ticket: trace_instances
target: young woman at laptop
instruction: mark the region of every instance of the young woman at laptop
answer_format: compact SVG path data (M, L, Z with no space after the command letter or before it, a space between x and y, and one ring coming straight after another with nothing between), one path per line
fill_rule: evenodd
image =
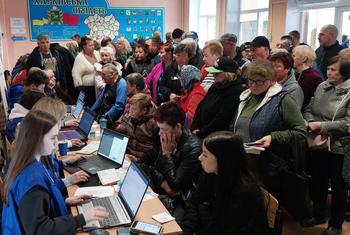
M214 132L204 139L202 149L202 153L199 158L203 169L205 173L201 175L199 186L191 195L188 201L188 207L185 213L182 228L185 235L192 235L195 233L198 235L217 234L226 235L263 235L268 234L267 220L262 192L253 176L248 171L245 152L242 141L239 137L228 131L221 131L219 132Z
M77 161L81 160L81 156L77 155L72 156L68 159L62 160L58 160L56 155L57 154L53 153L49 155L41 157L41 161L44 165L48 171L58 187L64 197L68 196L67 188L68 186L82 182L88 181L89 176L86 172L82 171L75 172L75 173L64 178L63 166L67 164L72 164ZM58 100L48 97L42 97L34 106L31 110L37 110L44 111L54 116L60 126L66 112L66 106L62 101ZM79 147L83 143L77 139L73 139L68 141L69 146Z
M5 181L5 200L2 217L2 234L52 234L75 234L75 230L90 221L95 220L101 220L109 216L104 207L94 207L90 209L85 213L77 216L73 216L68 213L67 206L72 206L81 203L90 198L88 195L72 197L64 199L51 176L40 161L40 156L50 155L54 150L57 144L57 137L59 126L55 118L51 115L43 111L35 110L28 113L21 123L18 136Z

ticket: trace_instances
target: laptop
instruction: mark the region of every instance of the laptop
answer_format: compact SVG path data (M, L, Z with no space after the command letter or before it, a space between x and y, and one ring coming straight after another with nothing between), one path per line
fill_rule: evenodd
M88 108L85 108L81 119L78 127L71 128L66 130L61 130L58 135L58 140L66 140L75 139L86 140L93 124L95 116L95 112Z
M129 139L128 136L119 133L108 129L104 129L100 142L99 148L96 156L92 156L77 162L77 166L86 172L92 175L96 174L99 171L107 169L118 168L122 167L125 156L125 154Z
M85 92L81 91L80 91L74 112L64 118L64 121L67 121L73 119L77 119L79 118L84 107L85 102L84 101L86 96Z
M95 206L102 206L106 208L109 214L108 218L101 221L92 221L86 224L83 228L85 230L100 228L106 228L120 225L124 225L131 224L135 217L143 199L145 193L149 184L149 180L148 179L137 166L133 161L129 167L119 191L118 196L113 196L101 198L95 198L78 206L78 211L80 214Z

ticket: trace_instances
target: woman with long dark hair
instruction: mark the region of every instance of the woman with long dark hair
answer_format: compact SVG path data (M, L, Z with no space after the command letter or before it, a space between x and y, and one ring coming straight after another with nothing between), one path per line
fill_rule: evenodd
M194 234L200 235L211 234L224 234L247 235L267 234L268 229L263 197L262 191L253 177L248 170L245 152L242 141L238 136L228 131L219 131L211 134L204 139L202 149L202 153L199 158L205 174L202 175L198 188L190 197L188 204L188 208L185 214L183 225L183 230L185 235Z
M40 156L50 155L53 151L57 144L57 137L59 128L56 119L51 115L44 111L30 111L22 121L20 126L15 148L13 152L11 162L5 180L5 202L2 215L2 234L75 234L75 230L90 221L104 219L108 214L104 207L95 207L83 214L76 216L69 215L67 206L74 206L92 197L87 195L77 196L64 199L53 179L40 161Z

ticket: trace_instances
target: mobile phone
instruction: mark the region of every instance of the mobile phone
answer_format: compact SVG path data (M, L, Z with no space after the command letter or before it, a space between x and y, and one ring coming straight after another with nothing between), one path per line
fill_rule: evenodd
M162 234L163 228L162 226L145 222L141 221L139 221L135 220L132 224L130 228L130 231L135 232L145 233L147 234L158 235Z
M125 227L119 227L121 228L117 228L117 234L120 235L131 235L130 230L129 228Z

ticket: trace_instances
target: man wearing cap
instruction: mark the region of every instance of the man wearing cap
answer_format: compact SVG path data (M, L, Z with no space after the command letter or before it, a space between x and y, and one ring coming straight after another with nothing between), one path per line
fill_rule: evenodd
M262 36L256 36L251 43L252 60L267 60L271 50L269 41L266 37Z
M219 39L223 47L223 55L228 57L236 61L240 68L244 67L244 65L250 61L244 58L243 58L239 50L236 46L237 40L237 36L234 34L230 33L226 33L222 35L221 35L220 39Z
M237 75L237 71L239 68L238 64L232 59L228 57L221 57L214 66L206 68L209 73L214 74L214 84L209 88L208 92L202 101L198 106L193 120L191 128L194 133L201 138L204 138L212 132L223 130L228 130L230 122L236 111L240 102L239 97L241 93L244 89L242 79Z

